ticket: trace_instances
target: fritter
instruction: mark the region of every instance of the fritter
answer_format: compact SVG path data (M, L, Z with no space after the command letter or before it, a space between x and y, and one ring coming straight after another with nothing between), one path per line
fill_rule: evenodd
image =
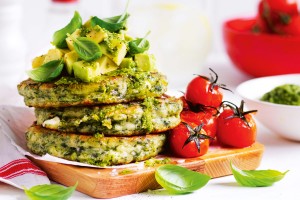
M64 132L78 132L88 134L95 134L99 133L108 136L112 135L117 136L126 136L162 132L175 127L180 123L180 113L182 110L182 101L179 99L169 97L171 98L147 98L143 101L100 106L78 107L50 108L36 108L35 113L37 120L37 124L50 129L58 130Z
M180 113L182 109L182 104L181 100L173 98L147 98L143 101L118 104L113 104L100 106L78 107L50 108L36 108L35 113L37 120L37 124L50 129L58 130L64 132L77 132L91 134L101 133L107 136L109 135L122 136L137 135L156 132L162 132L175 127L180 123Z
M162 150L166 138L166 134L154 134L142 136L122 137L102 137L98 135L94 136L76 134L68 133L64 133L44 128L33 124L26 133L27 147L34 153L38 155L43 155L47 153L51 155L69 160L100 166L107 166L125 164L145 160L155 156Z
M159 97L166 92L168 83L165 76L157 72L143 72L139 71L134 73L112 74L105 74L101 76L97 82L93 82L87 83L78 81L64 77L59 80L54 82L42 83L29 79L22 82L18 85L18 90L20 95L24 96L25 104L30 107L61 107L85 105L94 105L127 102L141 100L147 97Z

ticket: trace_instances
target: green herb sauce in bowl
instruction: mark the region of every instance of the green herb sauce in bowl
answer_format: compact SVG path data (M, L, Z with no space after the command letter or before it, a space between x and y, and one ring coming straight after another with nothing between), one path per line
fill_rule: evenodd
M300 106L300 85L290 84L285 84L278 86L273 89L270 91L264 94L260 100L272 103L278 104L293 105Z
M250 110L254 109L259 111L255 115L256 119L267 128L271 130L274 133L282 137L292 140L300 142L300 125L299 121L300 111L300 105L291 105L281 104L275 103L270 100L278 102L280 100L290 103L299 101L299 89L297 89L290 85L295 85L300 88L300 74L287 74L285 75L281 75L264 77L251 79L240 84L236 89L237 94L245 101L245 106ZM298 97L296 98L292 97L294 93L298 93ZM261 100L262 97L268 99L270 101L265 101ZM264 97L268 92L268 98Z

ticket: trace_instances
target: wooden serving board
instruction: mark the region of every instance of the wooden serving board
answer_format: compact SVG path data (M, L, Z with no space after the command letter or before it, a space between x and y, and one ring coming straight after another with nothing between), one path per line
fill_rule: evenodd
M157 166L153 167L144 167L144 165L132 166L124 168L95 168L81 167L45 161L38 160L31 158L41 169L45 171L50 179L67 186L72 186L78 181L77 190L81 192L96 198L112 198L146 191L149 189L156 189L160 188L159 184L155 181L154 173ZM172 158L171 156L172 163L188 168L192 170L206 174L214 178L225 176L231 174L230 163L231 162L241 169L248 170L256 169L259 165L263 155L264 147L261 143L256 143L250 147L238 149L228 148L222 148L218 146L212 146L207 154L198 158L184 159Z

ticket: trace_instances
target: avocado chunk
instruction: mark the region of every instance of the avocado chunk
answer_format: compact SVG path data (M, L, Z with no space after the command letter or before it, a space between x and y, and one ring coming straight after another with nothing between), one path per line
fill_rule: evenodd
M100 48L100 49L104 55L108 56L111 60L119 66L125 56L126 56L127 52L127 47L125 41L122 39L120 34L114 33L108 33L108 37L102 42L99 44Z
M77 51L73 51L66 53L64 56L64 61L66 65L66 67L68 74L70 74L71 75L73 71L73 63L77 61L79 57L77 53L75 52Z
M92 28L91 21L91 19L87 20L83 25L83 28Z
M97 43L99 43L103 41L105 37L106 38L108 36L107 32L98 25L94 26L90 32L86 34L86 37L92 40Z
M156 71L156 60L153 54L149 54L141 53L140 54L136 54L134 57L134 60L138 68L143 71Z
M136 67L136 63L134 62L132 57L127 57L129 58L124 58L121 63L120 66L120 67L125 68L129 68Z
M41 66L42 65L43 65L46 55L43 55L35 57L32 61L32 68L36 68Z
M60 60L62 59L64 55L63 51L62 51L59 49L55 49L57 48L48 50L47 55L46 53L45 57L43 61L43 64L47 63L54 60Z
M96 60L96 61L99 65L101 74L103 74L116 70L118 67L111 59L104 55L103 56Z
M124 36L125 41L127 41L128 42L134 40L132 39L134 38L129 35L125 33Z
M74 62L72 66L73 67L74 75L75 77L80 79L84 82L92 82L97 76L101 75L101 70L98 62L76 61L78 62Z
M77 38L81 36L81 29L76 29L76 31L74 31L71 35L66 38L66 42L68 47L71 51L74 50L74 44L73 44L74 42L72 38Z

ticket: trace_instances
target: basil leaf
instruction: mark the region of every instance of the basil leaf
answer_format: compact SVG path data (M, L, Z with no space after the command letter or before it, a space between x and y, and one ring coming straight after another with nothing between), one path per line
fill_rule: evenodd
M66 48L68 47L66 42L67 34L70 34L74 32L74 31L82 26L82 19L80 15L76 10L73 17L71 20L68 25L67 25L63 28L57 31L53 34L53 39L52 44L58 48Z
M285 175L288 171L282 173L276 170L241 170L239 169L235 166L231 164L232 174L233 172L234 177L239 184L243 186L254 187L263 187L270 186L275 182L280 181Z
M210 176L196 172L193 171L176 165L167 164L162 166L161 166L156 169L155 174L156 181L163 187L167 190L172 193L189 193L199 189L207 184L207 183L210 179Z
M97 25L98 25L103 28L109 31L110 32L116 32L120 30L126 29L126 26L127 20L130 15L127 12L123 20L119 21L120 18L121 20L122 15L120 15L108 18L102 19L99 18L95 16L91 18L91 24L93 27Z
M148 32L145 36L144 38L138 38L129 42L128 44L129 46L129 53L132 55L145 52L146 51L149 49L150 45L148 40L146 40L146 38L150 33L150 31L148 31Z
M127 14L127 10L129 3L129 1L128 0L124 13L121 15L115 16L108 18L101 19L95 16L90 19L92 27L98 25L103 28L109 31L110 32L116 32L120 30L126 29L126 26L127 20L129 17L130 16L128 12Z
M92 40L85 37L80 37L78 38L72 38L72 39L74 42L74 48L80 58L86 61L92 61L102 56L102 51L101 53L100 47L97 43Z
M32 200L45 200L49 199L54 200L65 200L69 198L72 194L76 188L78 184L78 181L74 186L67 188L60 185L53 185L55 184L50 185L44 184L46 185L38 185L30 188L29 190L25 189L25 194Z
M50 61L37 68L30 70L26 71L26 72L31 79L38 82L47 82L52 80L58 77L61 73L64 67L63 60L52 60L54 61Z

